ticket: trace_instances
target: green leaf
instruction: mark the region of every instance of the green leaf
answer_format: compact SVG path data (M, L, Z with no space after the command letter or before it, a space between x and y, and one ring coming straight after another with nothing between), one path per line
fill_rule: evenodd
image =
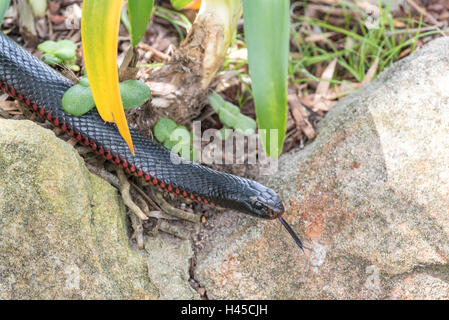
M247 116L240 113L237 117L236 122L234 126L235 129L245 134L246 135L252 135L254 134L257 127L256 121L250 117Z
M77 84L73 86L64 94L62 102L64 110L68 113L76 116L80 116L88 112L95 105L87 76L83 76ZM119 84L121 96L125 109L128 109L140 106L150 97L150 88L141 82L136 80L128 80ZM79 67L75 65L70 67ZM173 121L175 129L176 124Z
M222 109L224 109L233 114L237 116L238 115L240 114L240 108L235 105L229 102L225 102L225 103L222 107Z
M209 97L209 102L212 108L218 113L218 112L222 107L225 103L225 100L218 94L214 92L212 92Z
M77 48L75 44L72 41L68 40L61 40L57 42L56 43L56 49L52 52L50 53L54 53L54 55L64 60L68 60L74 58L76 54L76 50Z
M80 67L79 66L75 64L70 64L72 65L67 65L67 67L73 71L77 72L80 71Z
M251 78L257 118L259 129L267 129L267 135L261 137L263 145L267 154L272 157L277 157L281 153L286 130L287 116L287 85L290 23L289 12L290 0L243 0L244 22L245 39L248 50L249 69ZM270 129L277 130L277 144L272 146Z
M168 139L164 142L164 146L168 149L171 150L177 143L176 141L172 141L169 139Z
M0 0L0 27L3 21L4 16L10 4L10 0Z
M56 57L52 54L44 54L43 56L42 54L43 61L48 64L52 66L56 64L62 64L63 61L60 58Z
M151 94L150 89L146 84L140 81L136 80L129 80L119 83L120 92L124 108L127 109L138 107L145 103L149 99Z
M184 126L178 126L171 132L170 136L170 140L176 142L176 143L184 146L186 145L190 145L192 136L188 129Z
M46 53L51 54L65 60L73 59L75 56L77 47L72 41L68 40L61 40L57 42L49 40L38 45L38 49Z
M214 110L215 110L218 114L220 110L224 109L232 114L237 115L240 113L240 108L231 103L226 101L218 94L214 92L209 96L209 100L210 104Z
M193 0L170 0L171 4L176 10L180 10L182 9L189 4Z
M130 27L131 39L131 43L134 48L137 45L145 34L147 26L149 22L153 8L154 0L128 0L128 7Z
M81 27L81 34L83 50L83 54L86 72L89 77L90 85L97 109L102 119L108 122L115 122L118 130L120 134L126 142L132 154L134 155L134 149L130 132L120 94L117 64L118 38L120 20L120 16L123 6L123 0L83 0Z
M170 119L165 117L160 117L154 126L153 130L155 137L160 143L171 140L169 138L172 132L177 126L177 125L174 121Z
M209 101L213 109L218 113L220 121L226 126L220 130L216 135L222 140L226 140L229 135L229 130L225 129L231 127L247 135L251 135L254 134L257 128L257 124L255 120L247 116L240 113L240 109L236 106L230 102L226 102L221 96L216 93L212 93L209 97Z
M220 121L226 126L230 127L234 127L235 124L237 120L237 116L226 108L221 108L218 113Z
M69 114L76 116L80 116L86 113L92 109L95 105L95 103L90 88L80 84L76 84L67 90L64 95L62 101L62 106L65 111Z
M194 162L197 158L198 153L194 151L192 144L193 138L193 134L184 126L179 126L172 120L168 118L163 117L158 120L153 129L154 134L156 138L159 142L163 143L166 148L180 154L183 158L192 160Z
M61 40L57 42L49 40L39 44L37 48L44 53L43 57L45 62L50 65L65 63L69 66L68 67L75 71L79 71L79 66L75 65L76 55L76 51L77 47L72 41L68 40Z
M187 159L191 159L192 148L191 143L192 139L192 135L189 131L185 126L178 126L170 135L170 141L174 142L170 149L174 152L179 153L183 158Z
M38 50L48 53L52 53L57 49L57 45L55 41L48 40L43 42L37 46Z
M89 81L86 75L84 76L79 80L78 84L83 85L81 86L89 87Z

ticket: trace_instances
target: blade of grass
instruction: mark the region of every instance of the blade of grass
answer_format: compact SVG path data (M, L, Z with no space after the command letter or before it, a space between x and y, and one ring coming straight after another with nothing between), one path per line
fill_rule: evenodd
M267 156L276 157L281 153L286 130L287 114L287 85L290 23L289 14L289 0L260 0L256 1L250 0L243 0L245 38L248 50L249 68L251 77L259 129L265 129L267 134L261 137ZM272 145L272 134L277 136L277 145Z
M154 0L128 0L128 9L131 33L131 43L134 48L137 45L145 34L147 26L149 22L153 8Z

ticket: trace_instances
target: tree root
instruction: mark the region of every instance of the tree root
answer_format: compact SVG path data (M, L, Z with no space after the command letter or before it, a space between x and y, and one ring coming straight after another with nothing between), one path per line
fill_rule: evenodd
M121 192L122 198L126 206L135 214L142 220L147 220L148 218L139 207L134 202L131 197L130 190L131 185L130 184L126 176L121 168L117 168L116 172L121 184Z

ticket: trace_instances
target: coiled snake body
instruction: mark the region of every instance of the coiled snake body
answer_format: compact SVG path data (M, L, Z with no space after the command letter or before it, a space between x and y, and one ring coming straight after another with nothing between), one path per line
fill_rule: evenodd
M156 186L180 196L211 205L217 205L236 210L259 217L269 219L279 217L285 226L285 222L280 216L284 210L282 202L274 191L252 180L217 171L196 163L184 160L180 161L171 161L181 159L163 146L147 138L135 130L131 129L131 134L135 150L135 155L131 154L127 145L118 132L115 124L104 122L95 108L81 117L72 116L64 112L61 103L64 93L71 87L73 83L22 48L2 33L0 33L0 86L6 93L24 103L33 111L44 117L54 125L107 159L121 166L128 172Z

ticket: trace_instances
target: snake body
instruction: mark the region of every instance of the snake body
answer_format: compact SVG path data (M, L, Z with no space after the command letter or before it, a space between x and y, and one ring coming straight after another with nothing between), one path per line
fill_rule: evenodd
M68 114L63 109L61 103L64 93L74 84L0 32L0 85L3 91L27 105L34 112L44 117L55 126L67 133L108 160L121 166L128 172L158 187L183 197L204 203L232 209L266 219L272 219L280 216L284 210L283 204L275 192L255 181L230 174L217 171L197 163L184 160L161 145L144 136L136 130L130 129L136 154L131 154L127 145L120 135L115 124L104 122L95 108L79 118Z

